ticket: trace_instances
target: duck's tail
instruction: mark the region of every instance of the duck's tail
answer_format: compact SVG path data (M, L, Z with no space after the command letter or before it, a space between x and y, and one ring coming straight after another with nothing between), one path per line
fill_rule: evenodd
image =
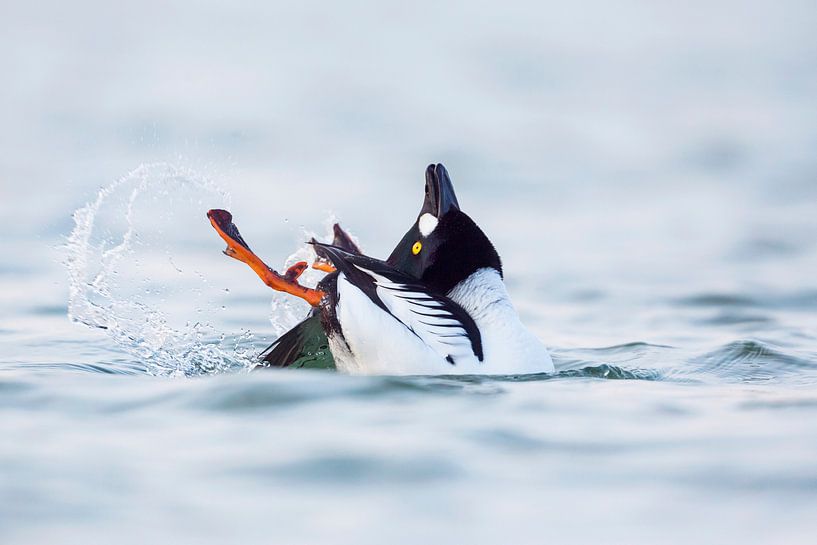
M307 318L282 335L274 342L260 355L261 367L278 367L334 369L336 365L329 349L327 337L321 325L319 313L313 311Z

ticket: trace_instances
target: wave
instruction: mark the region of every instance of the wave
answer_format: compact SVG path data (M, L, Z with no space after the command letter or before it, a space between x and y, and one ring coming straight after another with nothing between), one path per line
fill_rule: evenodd
M686 374L704 379L715 379L719 381L756 383L761 382L797 381L812 382L817 374L816 358L789 353L775 345L757 340L737 340L690 359L688 368L679 370L677 375Z

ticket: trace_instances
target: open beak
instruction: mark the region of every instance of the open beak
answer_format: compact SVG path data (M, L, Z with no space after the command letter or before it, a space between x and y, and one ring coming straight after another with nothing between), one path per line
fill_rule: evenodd
M439 219L449 211L453 209L459 210L459 206L453 186L447 171L442 164L432 164L427 167L426 176L425 199L421 210L420 215L428 213Z
M276 290L288 293L303 299L313 306L317 306L324 295L323 291L306 287L299 284L297 280L307 266L306 262L300 262L290 267L283 276L267 266L249 247L232 221L232 215L226 210L215 209L208 211L207 216L212 226L227 245L224 254L247 264L262 280L266 285Z

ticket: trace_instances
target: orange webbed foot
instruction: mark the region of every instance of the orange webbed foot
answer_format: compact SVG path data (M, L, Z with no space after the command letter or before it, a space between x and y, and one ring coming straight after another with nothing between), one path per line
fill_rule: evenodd
M249 247L232 221L232 215L227 210L214 209L207 212L207 216L213 227L219 235L227 244L225 254L246 264L258 275L267 286L303 299L313 306L317 306L324 295L323 291L303 286L296 281L307 267L307 262L299 262L289 268L283 276L267 266Z

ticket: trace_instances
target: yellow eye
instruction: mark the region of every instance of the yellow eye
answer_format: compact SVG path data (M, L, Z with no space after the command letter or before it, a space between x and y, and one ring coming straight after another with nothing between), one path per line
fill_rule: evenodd
M422 248L422 244L420 241L416 241L418 242L415 242L412 248L412 253L415 255L419 254Z

